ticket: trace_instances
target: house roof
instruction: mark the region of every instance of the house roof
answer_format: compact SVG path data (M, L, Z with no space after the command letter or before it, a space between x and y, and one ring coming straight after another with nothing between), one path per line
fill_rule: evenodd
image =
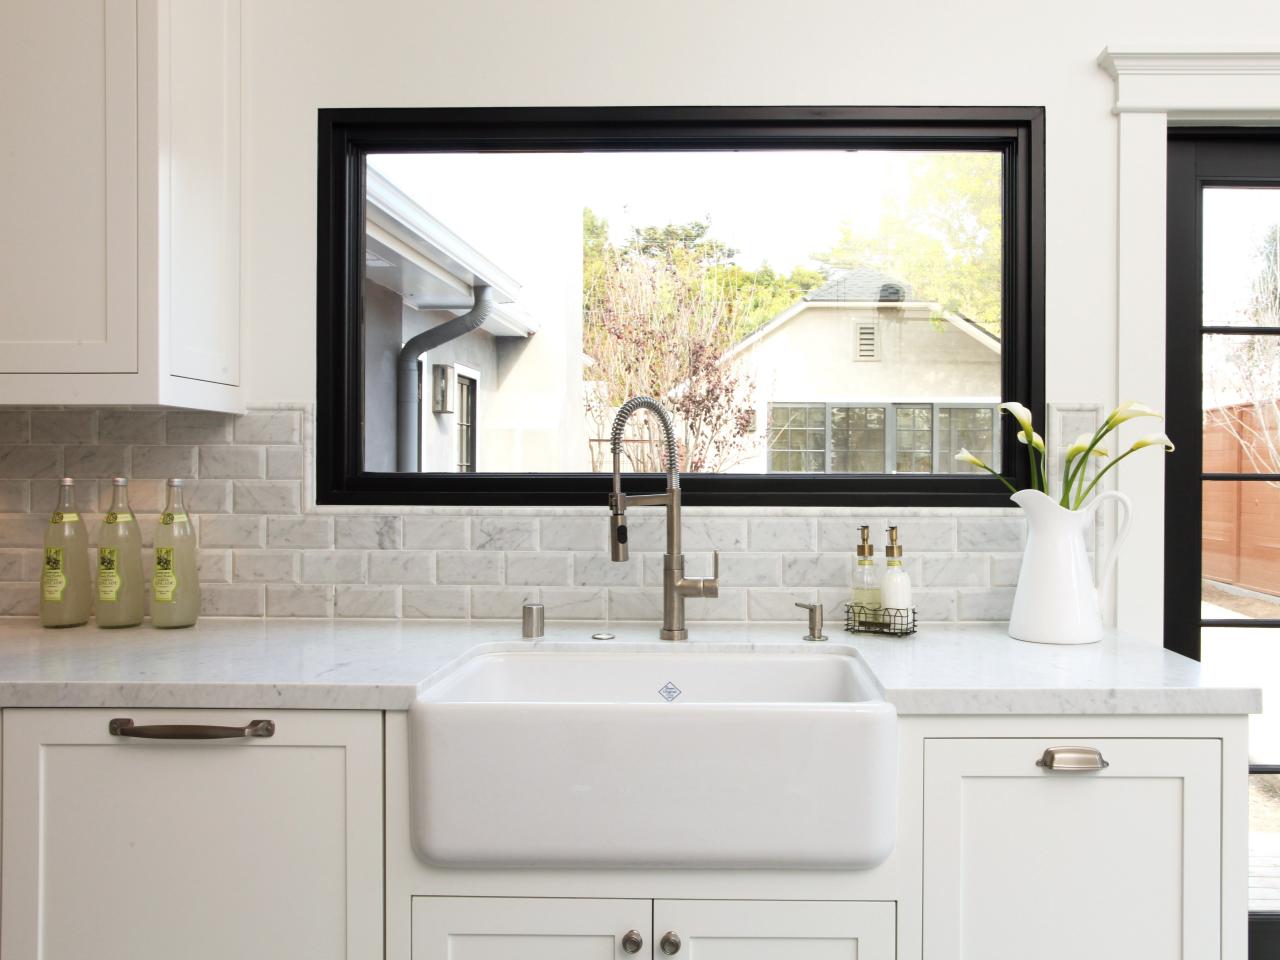
M826 283L808 292L804 300L817 302L900 302L914 300L914 292L909 285L900 280L867 267L858 267L840 271L832 276Z

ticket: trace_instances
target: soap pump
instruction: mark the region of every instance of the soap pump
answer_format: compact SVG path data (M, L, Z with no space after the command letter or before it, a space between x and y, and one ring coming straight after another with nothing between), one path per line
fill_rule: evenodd
M898 540L898 527L890 525L887 530L888 540L885 548L886 562L886 569L881 586L881 601L884 608L904 611L910 610L912 603L910 578L902 566L903 549Z
M852 595L852 602L855 607L859 606L869 610L878 610L881 606L881 588L874 565L874 546L870 541L870 527L863 524L860 528L860 542L856 547L857 561L854 576Z

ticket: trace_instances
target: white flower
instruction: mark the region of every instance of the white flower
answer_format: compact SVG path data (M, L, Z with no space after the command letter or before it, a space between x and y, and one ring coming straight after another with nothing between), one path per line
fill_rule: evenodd
M1173 452L1175 447L1172 441L1164 433L1154 433L1145 436L1139 439L1132 444L1129 453L1149 446L1163 446L1166 452Z
M1089 434L1080 434L1067 449L1065 453L1065 457L1067 462L1071 461L1085 453L1094 438ZM1096 447L1090 451L1090 455L1100 457L1105 457L1109 455L1105 450Z
M1033 428L1032 415L1030 410L1023 404L1016 402L1006 402L1000 404L998 408L1013 416L1017 421L1024 432L1032 432Z
M1159 418L1163 418L1162 414L1145 404L1134 401L1127 401L1122 403L1109 414L1105 422L1107 426L1113 427L1132 419L1149 416Z
M986 464L966 449L962 448L953 458L957 461L967 463L982 469L990 469Z
M1040 434L1033 432L1032 444L1036 450L1043 454L1046 450L1045 443ZM1020 431L1017 435L1017 440L1025 445L1027 443L1026 434Z

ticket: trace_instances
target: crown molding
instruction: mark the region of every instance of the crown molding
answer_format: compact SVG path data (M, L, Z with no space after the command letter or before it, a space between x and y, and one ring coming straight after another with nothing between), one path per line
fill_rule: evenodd
M1280 45L1231 44L1219 47L1123 44L1111 44L1100 53L1096 62L1116 80L1115 113L1154 112L1170 114L1176 120L1186 122L1211 122L1216 119L1262 122L1280 118Z

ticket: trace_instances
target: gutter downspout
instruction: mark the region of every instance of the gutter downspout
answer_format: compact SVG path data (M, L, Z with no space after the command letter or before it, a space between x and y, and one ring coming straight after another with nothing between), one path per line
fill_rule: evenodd
M396 462L398 472L419 472L419 442L421 434L421 412L419 358L423 353L481 327L494 310L493 295L489 287L477 284L474 288L474 305L470 311L411 338L400 350L397 365L397 429Z

